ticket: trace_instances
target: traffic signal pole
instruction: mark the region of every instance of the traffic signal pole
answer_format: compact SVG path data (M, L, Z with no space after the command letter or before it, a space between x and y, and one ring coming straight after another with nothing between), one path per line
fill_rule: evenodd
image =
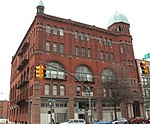
M49 66L55 68L64 72L68 74L75 79L85 88L88 93L89 109L88 111L89 123L89 124L93 124L92 123L91 114L92 116L91 111L91 101L90 88L89 88L82 82L76 77L74 75L67 71L63 69L59 68L56 67L50 64L46 64L44 65Z

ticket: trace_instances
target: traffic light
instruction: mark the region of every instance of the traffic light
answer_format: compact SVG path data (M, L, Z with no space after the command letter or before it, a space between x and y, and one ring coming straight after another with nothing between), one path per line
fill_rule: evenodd
M41 65L41 77L44 78L46 77L46 66L45 65Z
M41 67L40 66L41 65L35 67L35 77L41 78L40 74L41 72Z
M46 76L46 66L41 64L40 65L35 67L35 77L37 77L41 79L45 78Z
M140 66L142 71L142 74L148 74L149 72L149 67L147 66L147 62L143 60L143 61L140 62Z

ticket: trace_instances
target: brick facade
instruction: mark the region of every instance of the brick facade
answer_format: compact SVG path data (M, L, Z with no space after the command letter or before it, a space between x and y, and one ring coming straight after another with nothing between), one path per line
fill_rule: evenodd
M69 75L62 72L61 73L57 70L57 78L52 77L47 79L41 79L35 78L34 67L42 63L54 63L59 65L65 70L76 76L76 72L81 71L85 69L89 74L84 81L82 80L86 86L91 88L92 114L93 119L100 119L105 118L106 113L109 112L110 116L108 119L114 119L114 113L111 117L112 107L103 106L104 99L108 100L104 96L104 86L102 80L104 70L113 70L117 79L117 82L124 83L123 81L128 82L128 88L126 85L126 90L131 97L121 99L120 106L122 107L117 107L118 116L125 117L129 119L139 115L143 115L143 105L142 107L143 100L138 94L142 93L141 88L138 84L138 74L137 74L135 61L132 42L132 38L129 31L130 25L122 22L119 22L109 26L108 30L78 22L69 19L65 19L45 14L44 13L44 7L40 4L37 8L37 13L34 20L22 41L12 60L10 90L10 114L9 119L14 122L19 122L27 124L43 124L49 122L49 117L48 113L49 107L49 100L54 100L50 102L54 105L51 111L54 111L52 116L56 122L60 122L70 118L83 118L88 121L87 109L88 111L88 96L85 96L85 91L83 87L79 82ZM137 113L132 104L136 101L139 107ZM121 53L121 49L124 49L123 53ZM80 89L78 93L77 87ZM104 59L102 56L104 53ZM79 73L80 77L82 73ZM48 88L48 93L46 89L46 88Z

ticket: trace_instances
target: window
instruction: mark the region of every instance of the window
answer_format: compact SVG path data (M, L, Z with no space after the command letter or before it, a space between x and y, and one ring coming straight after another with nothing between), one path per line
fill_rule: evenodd
M58 30L56 26L54 26L53 29L53 34L57 35L57 32Z
M60 28L60 36L64 36L64 29L62 28Z
M100 53L100 59L103 60L104 60L104 52L102 50Z
M109 54L110 53L106 52L106 61L110 60L109 59Z
M77 45L76 48L75 54L78 56L79 56L79 47Z
M112 46L113 42L112 44L112 39L110 39L109 42L109 46Z
M46 78L52 78L65 79L65 73L62 71L58 69L56 68L59 68L64 70L64 69L62 65L57 62L53 62L53 61L49 63L47 64L49 64L55 67L57 67L55 68L54 68L50 66L46 66L47 71L46 69L46 76L47 74Z
M109 97L112 97L112 89L109 89Z
M123 50L123 45L121 40L120 43L120 53L121 53L125 52Z
M90 59L91 55L91 50L92 49L88 48L88 56Z
M90 41L90 34L88 32L87 37L87 41Z
M53 85L53 95L58 95L57 89L57 85Z
M79 38L79 34L77 30L75 33L75 39L78 39Z
M79 86L77 86L77 96L81 96L81 87Z
M116 76L113 70L114 69L108 68L102 71L101 80L102 78L102 83L115 83L116 81Z
M81 36L81 40L84 40L84 33L82 31Z
M104 40L104 44L107 45L108 45L108 41L106 37Z
M50 42L48 41L46 41L46 51L50 51Z
M53 52L57 52L57 44L55 43L53 43Z
M46 84L45 87L45 95L49 95L50 87L50 85Z
M112 52L110 55L110 61L113 62L114 60L114 54Z
M129 53L129 44L126 44L126 53Z
M82 48L82 56L85 56L85 48Z
M64 96L65 94L65 86L61 85L60 88L60 96Z
M46 25L46 33L50 33L50 26L48 25Z
M82 66L78 66L76 70L76 76L79 80L83 81L87 81L92 82L93 80L92 72L91 71L88 67L81 65Z
M100 35L99 43L100 41L100 45L102 45L102 37Z
M107 92L105 88L103 89L104 97L107 97Z
M64 44L60 44L60 53L64 53Z

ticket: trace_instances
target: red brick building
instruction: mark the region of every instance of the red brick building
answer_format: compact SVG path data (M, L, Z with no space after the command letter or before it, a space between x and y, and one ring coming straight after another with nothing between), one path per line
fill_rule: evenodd
M9 119L14 122L19 122L27 124L47 124L50 120L50 114L47 112L51 110L52 119L57 122L62 122L70 118L83 118L88 121L89 98L85 89L79 81L83 82L90 90L92 120L97 119L106 119L111 120L116 117L125 117L128 119L138 116L144 116L143 105L142 92L139 84L133 49L132 38L130 34L130 25L127 19L124 15L117 12L111 17L109 21L108 30L79 22L74 21L70 19L65 19L45 14L44 11L44 6L41 0L37 8L37 13L35 18L12 59L10 90L10 115ZM35 66L40 65L43 62L47 68L47 75L45 79L41 79L35 78ZM67 74L61 70L66 70L77 78L78 80ZM56 68L49 66L50 64L58 68ZM114 107L114 102L117 105Z
M5 119L8 117L8 113L9 101L5 100L0 100L0 118Z

